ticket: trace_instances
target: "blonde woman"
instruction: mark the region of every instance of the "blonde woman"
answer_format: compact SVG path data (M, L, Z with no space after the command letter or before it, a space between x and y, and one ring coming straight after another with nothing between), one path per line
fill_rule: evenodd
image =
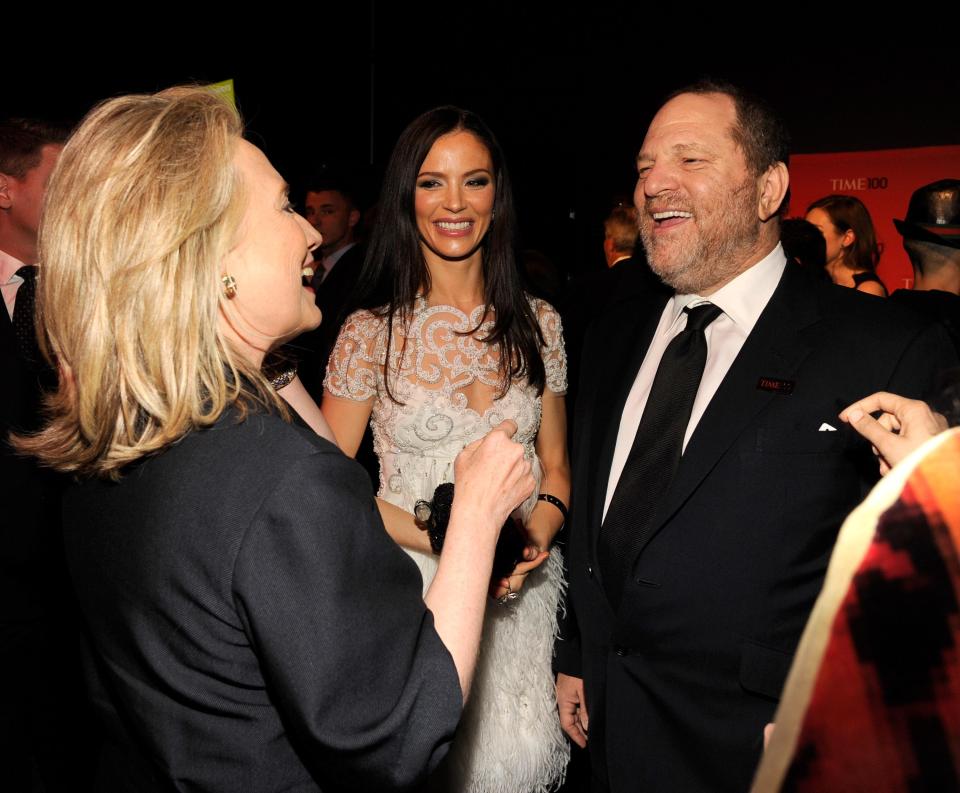
M240 122L231 107L199 89L174 89L160 94L112 99L92 111L67 145L51 181L40 239L42 278L39 291L40 317L61 376L46 428L19 446L78 480L65 499L66 551L89 636L95 701L109 734L100 777L107 790L316 790L331 786L377 790L416 785L445 754L472 680L486 589L498 527L534 486L520 446L509 440L510 422L458 459L458 490L447 549L436 580L422 600L417 572L384 531L364 472L328 442L294 419L260 372L265 353L319 321L319 313L300 279L320 238L287 201L286 184L256 147L243 140Z

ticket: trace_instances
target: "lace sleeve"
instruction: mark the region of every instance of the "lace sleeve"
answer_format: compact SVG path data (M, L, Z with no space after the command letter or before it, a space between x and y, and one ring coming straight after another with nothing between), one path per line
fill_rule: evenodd
M552 392L559 395L565 394L568 388L567 371L567 361L563 337L562 325L560 315L550 304L538 299L531 301L544 338L544 345L542 349L542 354L545 371L546 386Z
M384 363L382 352L384 321L367 311L357 311L349 316L341 329L329 359L323 389L333 396L360 402L367 401L378 393L378 372Z

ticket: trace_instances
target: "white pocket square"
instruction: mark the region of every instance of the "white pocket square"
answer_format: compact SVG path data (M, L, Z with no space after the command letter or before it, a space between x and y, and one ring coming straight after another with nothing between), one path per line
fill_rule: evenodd
M836 432L838 429L825 422L820 425L818 432Z

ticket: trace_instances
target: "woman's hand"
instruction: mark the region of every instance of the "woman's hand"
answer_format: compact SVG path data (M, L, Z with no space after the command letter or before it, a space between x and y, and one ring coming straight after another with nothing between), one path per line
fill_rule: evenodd
M872 444L874 452L879 459L881 475L886 475L892 467L927 440L946 429L948 424L943 416L930 410L926 403L885 392L877 392L847 407L839 416ZM876 411L883 411L879 419L875 419L869 414Z
M523 561L519 562L509 576L496 581L491 587L490 596L495 599L499 600L508 594L518 592L526 582L528 573L540 566L549 556L549 552L541 549L535 545L528 545L524 550Z

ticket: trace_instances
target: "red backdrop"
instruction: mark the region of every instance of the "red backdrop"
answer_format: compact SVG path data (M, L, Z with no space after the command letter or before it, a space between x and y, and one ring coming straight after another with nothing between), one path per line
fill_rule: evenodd
M878 273L890 291L910 286L912 282L912 269L901 245L901 238L892 222L893 218L904 218L911 193L919 187L942 178L960 178L960 146L939 146L918 148L839 153L791 155L790 169L792 194L789 215L803 217L806 207L816 199L834 193L852 195L862 200L871 214L879 240L884 245Z

